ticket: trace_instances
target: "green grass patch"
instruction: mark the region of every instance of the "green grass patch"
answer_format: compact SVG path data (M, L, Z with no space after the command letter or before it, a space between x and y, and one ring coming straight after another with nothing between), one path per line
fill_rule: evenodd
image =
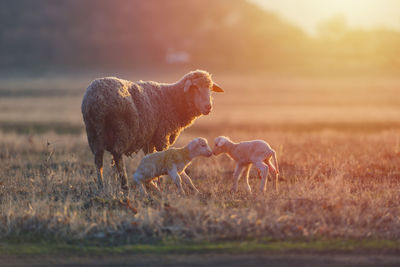
M96 245L92 244L88 245L84 244L65 244L45 242L32 243L4 242L0 243L0 254L27 255L50 254L77 254L81 255L102 254L147 253L151 254L178 253L261 253L312 252L351 252L374 251L398 251L400 248L400 242L392 240L353 240L335 239L333 240L301 241L275 241L271 240L261 241L252 241L240 242L236 241L224 242L201 242L197 243L177 242L173 241L150 244L136 244L112 246Z

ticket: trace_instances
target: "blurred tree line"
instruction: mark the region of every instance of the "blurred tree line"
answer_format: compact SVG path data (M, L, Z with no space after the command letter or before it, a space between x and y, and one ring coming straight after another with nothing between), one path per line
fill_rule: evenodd
M299 28L285 21L278 16L244 0L67 0L6 0L0 2L0 69L70 69L137 68L168 67L181 65L228 70L350 70L397 70L400 66L400 33L383 29L371 31L349 29L342 18L334 18L320 25L318 37L310 37Z

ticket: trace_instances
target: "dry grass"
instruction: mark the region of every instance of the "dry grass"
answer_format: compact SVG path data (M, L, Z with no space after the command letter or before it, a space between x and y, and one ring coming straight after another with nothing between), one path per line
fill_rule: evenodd
M376 81L379 86L367 87L361 98L356 97L367 84L358 79L354 92L343 81L329 86L338 86L338 92L326 89L332 95L332 100L324 100L324 91L306 90L311 85L331 84L326 79L304 80L297 87L295 78L286 83L279 78L274 83L283 94L275 93L266 85L258 91L250 91L244 96L240 92L243 81L233 78L221 78L233 91L216 97L214 115L203 118L180 137L177 145L182 145L192 138L201 135L211 142L217 135L228 135L234 140L265 139L277 150L281 171L280 193L275 194L270 183L266 196L247 195L242 187L238 194L231 194L233 163L226 156L196 159L188 171L201 192L199 196L177 196L175 185L166 183L162 196L152 193L152 199L137 198L133 187L127 200L121 193L109 167L110 157L106 157L106 191L97 195L93 160L84 134L56 134L51 132L24 134L0 131L0 222L0 238L16 238L22 240L40 238L68 241L79 240L98 240L110 243L121 243L172 238L188 240L242 240L272 238L276 239L365 238L400 239L400 139L398 114L400 109L394 104L398 99L393 89L397 83L389 78ZM45 124L57 120L82 127L79 111L68 112L73 105L78 106L79 94L63 103L60 99L56 103L35 107L34 114L49 114L48 117L34 116L34 121ZM8 103L9 110L0 116L3 122L32 123L30 114L25 120L15 104L19 101L32 102L27 98L11 96L1 100ZM126 159L129 178L140 160L140 156ZM255 88L274 79L266 77L253 81ZM332 108L333 112L321 127L319 120L330 113L324 108ZM260 182L252 172L251 185L255 190ZM55 114L56 106L67 113ZM378 87L387 98L379 97ZM257 108L252 109L252 98ZM46 102L41 95L40 101Z

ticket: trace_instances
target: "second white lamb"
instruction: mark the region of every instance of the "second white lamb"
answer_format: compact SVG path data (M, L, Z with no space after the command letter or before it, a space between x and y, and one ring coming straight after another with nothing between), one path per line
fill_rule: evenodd
M261 180L260 189L261 193L264 193L266 189L267 181L269 170L275 175L275 190L278 191L278 177L279 173L278 164L275 151L271 148L269 144L262 140L245 141L238 143L232 142L228 137L220 136L215 139L215 144L213 150L213 154L216 155L223 153L227 153L232 159L236 161L236 165L233 177L234 179L233 191L238 192L238 182L243 171L246 179L246 188L248 192L251 192L251 188L248 180L249 172L251 165L254 165L258 172L258 174ZM275 166L269 161L273 159Z

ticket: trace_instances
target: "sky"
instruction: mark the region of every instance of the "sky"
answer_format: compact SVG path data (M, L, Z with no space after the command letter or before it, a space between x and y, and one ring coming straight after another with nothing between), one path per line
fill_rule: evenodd
M287 20L295 23L311 34L315 34L317 29L317 25L323 21L338 15L345 15L347 23L350 27L369 29L380 27L384 27L400 31L400 0L250 0L270 10L276 11Z

